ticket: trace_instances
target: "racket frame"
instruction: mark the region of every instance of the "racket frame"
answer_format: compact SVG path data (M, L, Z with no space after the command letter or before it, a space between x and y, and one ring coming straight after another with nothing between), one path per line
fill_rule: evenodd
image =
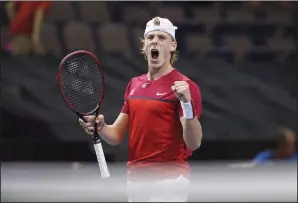
M83 116L93 115L95 113L97 116L100 109L101 105L104 98L104 77L102 73L101 75L101 79L103 88L102 89L100 96L98 105L93 111L86 113L81 113L77 112L67 100L65 95L63 91L61 91L62 88L60 80L61 74L62 68L63 70L63 65L67 59L68 59L77 54L86 54L90 56L94 59L98 66L98 67L103 74L103 72L102 67L95 55L88 51L82 50L77 50L79 51L75 51L65 56L62 60L59 65L58 78L57 76L58 84L59 88L62 94L62 97L64 101L71 110L79 117L85 121L84 117Z
M80 118L86 122L84 118L84 116L94 115L95 113L95 117L97 117L103 100L104 98L104 79L103 70L101 65L98 60L94 54L88 51L84 50L77 50L65 56L60 63L59 66L58 74L57 78L58 84L62 97L64 101L71 110ZM62 90L61 79L60 81L61 76L61 72L63 68L63 66L66 60L77 54L86 54L92 57L97 64L97 66L102 74L100 74L101 79L102 83L101 93L100 95L99 102L96 108L90 112L86 113L80 113L76 111L72 105L68 102L64 93ZM95 123L94 126L94 130L92 138L93 139L93 143L98 161L99 163L100 168L102 172L102 178L108 178L110 175L109 171L108 171L105 159L100 161L98 153L99 154L101 154L100 150L102 150L102 146L101 142L100 137L96 129L97 129L97 123Z

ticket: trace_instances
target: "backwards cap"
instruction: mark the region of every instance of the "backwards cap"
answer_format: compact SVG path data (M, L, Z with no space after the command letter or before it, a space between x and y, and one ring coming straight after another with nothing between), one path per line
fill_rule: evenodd
M149 32L154 31L161 31L165 32L169 34L175 39L175 32L177 28L177 27L172 24L169 20L165 18L156 17L146 23L146 28L144 34L144 38Z

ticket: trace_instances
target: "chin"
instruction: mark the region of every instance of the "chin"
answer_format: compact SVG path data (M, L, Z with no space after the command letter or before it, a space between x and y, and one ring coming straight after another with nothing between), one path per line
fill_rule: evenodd
M153 62L149 63L150 67L154 69L159 69L166 63L164 62L160 62L162 61L158 62L154 61L156 62Z
M159 69L163 66L160 64L151 64L151 66L150 64L151 68L155 69Z

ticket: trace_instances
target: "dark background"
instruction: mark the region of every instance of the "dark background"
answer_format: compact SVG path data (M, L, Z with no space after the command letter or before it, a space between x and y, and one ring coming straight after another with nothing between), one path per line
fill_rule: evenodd
M278 127L285 126L297 131L297 97L296 93L297 62L297 3L264 2L257 5L247 2L104 2L54 2L42 30L43 44L47 51L46 56L37 56L33 54L17 55L9 55L2 48L1 56L1 161L96 161L91 140L80 127L77 118L62 101L57 84L56 75L60 60L69 52L80 49L92 51L99 59L103 66L106 78L106 93L102 111L108 123L112 123L118 115L122 106L125 88L131 77L146 73L147 65L140 53L139 37L142 37L146 22L156 16L169 18L178 28L177 32L178 48L180 55L179 60L174 64L176 68L194 80L200 87L203 99L203 112L200 120L203 128L203 142L201 148L193 154L191 160L250 160L260 151L274 146L273 134ZM126 160L127 138L120 146L112 147L104 143L104 148L109 163ZM3 3L1 3L1 47L10 39Z

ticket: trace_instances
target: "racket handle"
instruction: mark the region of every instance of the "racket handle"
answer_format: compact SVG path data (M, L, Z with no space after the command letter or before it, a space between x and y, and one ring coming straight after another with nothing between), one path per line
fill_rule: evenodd
M101 177L102 179L107 178L111 177L110 176L110 175L107 165L105 157L102 146L101 142L97 143L95 143L94 146L97 158L101 173Z

